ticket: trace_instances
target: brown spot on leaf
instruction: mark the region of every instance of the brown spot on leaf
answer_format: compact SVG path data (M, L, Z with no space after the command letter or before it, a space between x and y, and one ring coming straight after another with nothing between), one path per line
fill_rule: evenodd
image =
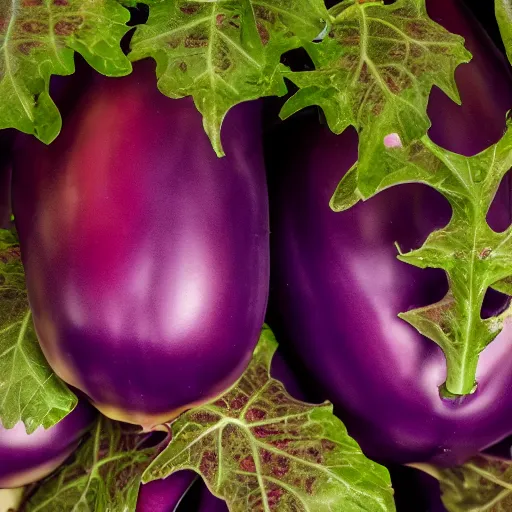
M358 30L354 28L350 28L346 30L345 31L345 32L341 39L342 44L346 45L347 46L358 46L360 43L360 35L359 30Z
M18 51L23 54L25 55L29 55L31 50L38 47L42 46L42 42L32 41L29 41L21 43L17 46Z
M284 493L283 489L279 488L273 488L267 492L267 500L271 510L276 510L279 505L281 498Z
M273 475L279 478L284 477L289 471L290 467L290 462L286 457L282 456L277 456L273 462L271 471Z
M313 494L313 487L316 480L316 478L312 476L310 476L306 478L305 485L305 489L308 494L311 495Z
M428 48L430 48L431 53L441 55L445 55L450 53L450 49L448 47L441 45L432 45Z
M402 89L400 79L396 72L393 68L386 68L382 74L385 83L390 92L396 95L400 93Z
M408 22L405 26L405 30L407 34L416 39L423 39L428 32L428 28L425 23L418 20Z
M274 12L260 5L255 5L254 10L256 18L269 22L269 23L274 24L276 20L276 16Z
M133 466L129 466L124 468L123 469L123 470L116 475L116 480L115 478L116 486L117 490L121 490L131 483L133 477L132 472Z
M246 421L250 422L259 421L265 418L266 416L266 411L256 408L250 408L245 415L245 417Z
M69 5L69 1L67 0L53 0L53 5L56 6L67 6Z
M80 26L84 21L81 16L73 16L59 21L55 24L54 29L55 34L59 36L69 36L73 34Z
M246 405L248 401L248 397L245 395L239 395L237 396L231 400L230 404L230 408L233 410L237 411L241 409Z
M23 0L22 5L22 7L26 7L41 6L43 5L43 0Z
M361 68L359 79L359 82L364 84L368 84L373 81L373 77L370 72L368 68L368 66L366 62L364 62Z
M256 472L256 467L254 459L251 455L248 455L248 456L241 460L239 464L240 470L252 473Z
M40 34L46 32L48 29L48 25L40 21L35 20L31 20L25 22L21 24L21 29L25 32L31 34Z
M358 64L359 58L357 55L353 54L346 54L339 60L339 65L342 69L349 70L353 69Z
M220 408L225 409L228 407L226 401L223 399L219 399L215 401L213 405Z
M200 411L191 415L191 420L197 423L202 424L206 424L213 423L219 420L219 417L215 414L210 412L204 411Z
M407 51L407 48L405 44L396 44L388 51L388 55L391 59L400 61L404 59L406 55Z
M179 64L179 69L184 73L186 72L188 68L187 64L183 61Z
M174 37L167 41L167 45L171 48L173 49L177 48L180 44L181 43L181 39L178 37Z
M180 11L184 13L185 14L190 15L194 14L198 11L200 6L198 5L187 5L189 6L184 6L180 7Z
M264 25L260 22L257 22L257 29L261 40L263 45L267 45L270 39L270 35L268 31Z
M374 104L371 111L374 116L378 116L378 115L382 114L383 110L384 110L384 106L382 102L379 102Z
M217 14L216 19L216 24L219 28L221 26L224 21L226 17L225 14L219 13L221 14Z
M416 59L420 58L423 54L423 50L424 51L420 45L414 44L410 44L409 48L409 52L412 57Z
M271 442L270 444L278 449L283 450L287 448L292 441L292 439L282 439L280 440L276 440Z
M280 434L281 432L277 429L270 426L259 426L251 429L255 436L259 438L262 438L274 435Z
M199 469L206 479L211 479L217 471L218 463L217 457L217 453L210 451L205 451L202 456L200 464Z
M327 452L333 451L336 447L336 443L333 442L333 441L323 438L321 441L321 447L323 451L329 451Z
M267 450L263 449L262 449L259 451L261 460L266 464L270 463L272 460L272 453Z
M183 45L187 48L199 48L208 46L208 39L206 35L201 33L197 33L195 34L191 34L186 37Z

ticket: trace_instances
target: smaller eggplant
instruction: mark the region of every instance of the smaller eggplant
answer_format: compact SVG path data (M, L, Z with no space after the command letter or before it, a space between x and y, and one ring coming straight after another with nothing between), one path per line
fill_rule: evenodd
M47 476L65 461L76 448L82 436L91 425L94 417L93 409L84 402L79 402L76 408L66 417L54 426L45 430L41 427L31 434L27 434L24 425L20 422L12 429L6 429L0 426L0 488L16 488L35 482Z
M203 485L200 494L200 500L199 505L198 512L228 512L228 508L225 502L212 494L205 485Z
M172 512L176 510L184 496L198 477L193 471L180 471L164 479L154 481L141 486L136 508L136 512Z

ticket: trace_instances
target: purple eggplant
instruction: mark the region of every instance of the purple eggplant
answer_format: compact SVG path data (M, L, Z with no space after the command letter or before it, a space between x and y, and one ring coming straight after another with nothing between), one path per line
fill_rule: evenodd
M216 497L210 492L206 486L202 486L199 505L198 512L228 512L228 507L224 501Z
M331 212L328 203L341 177L357 159L357 135L351 128L338 137L319 125L316 113L293 117L269 138L268 162L276 176L271 187L272 248L273 252L271 323L279 339L288 341L317 383L316 397L333 401L342 420L368 456L382 462L432 462L442 465L456 464L512 433L512 325L508 322L501 333L481 355L477 371L478 389L473 395L455 401L443 400L438 389L446 377L446 361L439 347L396 316L401 312L431 304L442 298L448 288L445 273L435 269L422 270L398 261L395 241L404 252L420 246L431 232L446 225L452 213L448 204L436 191L417 183L387 190L343 213ZM474 155L499 139L504 131L506 112L512 105L512 81L504 60L472 17L456 2L441 0L428 2L429 11L437 20L466 37L467 45L474 57L471 63L460 67L456 75L462 99L461 108L435 89L428 109L433 123L429 136L438 144L461 154ZM490 225L509 226L512 220L511 184L510 175L504 181L490 212ZM489 292L484 315L500 313L509 303L502 295Z
M173 512L177 507L194 482L197 478L197 474L191 471L181 471L172 475L165 479L157 480L141 486L137 503L136 512Z
M269 274L269 237L268 204L261 138L261 107L257 102L240 105L227 116L222 130L228 157L217 158L202 127L201 118L191 99L169 100L157 90L152 62L136 63L133 75L118 80L95 75L65 119L62 134L49 147L24 136L13 150L13 205L36 330L44 353L56 373L68 383L85 392L97 408L111 418L144 426L147 430L178 415L183 410L212 398L230 387L246 368L260 334L267 302Z
M44 478L64 462L75 449L83 435L92 424L94 417L94 410L85 402L79 402L76 408L66 417L54 426L45 430L41 427L31 434L27 434L24 425L20 422L12 429L5 429L0 424L0 488L11 488L20 487Z

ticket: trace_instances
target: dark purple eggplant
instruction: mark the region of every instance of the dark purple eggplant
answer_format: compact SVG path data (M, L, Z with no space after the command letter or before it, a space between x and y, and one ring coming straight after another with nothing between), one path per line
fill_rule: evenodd
M242 104L231 111L224 123L223 134L228 156L219 160L201 126L201 117L190 98L170 101L157 90L152 63L136 63L133 75L118 80L95 75L64 120L63 132L50 147L24 136L14 149L13 180L13 206L19 233L29 297L41 346L51 366L62 379L86 393L94 404L109 417L150 428L177 415L185 409L208 400L230 387L248 364L263 324L268 292L269 266L269 236L267 194L261 142L261 115L259 103Z
M31 434L27 434L24 425L20 422L12 429L5 429L0 424L0 488L11 488L20 487L44 478L64 462L76 448L81 438L91 425L94 417L94 410L85 402L79 402L76 408L67 416L53 427L45 430L41 427Z
M200 503L198 508L198 512L228 512L228 508L226 504L223 500L219 499L212 494L210 492L206 486L203 486L201 490Z
M437 192L423 185L411 184L389 189L343 213L333 213L328 203L341 177L357 159L357 135L351 128L338 137L318 125L318 115L301 115L287 121L269 139L268 159L274 183L271 188L272 247L273 251L271 323L279 340L288 340L290 350L295 350L319 388L312 390L317 397L332 400L349 431L369 457L384 462L433 462L443 465L457 464L512 432L512 325L508 322L500 335L481 355L477 371L478 388L473 395L454 401L441 399L439 389L446 376L445 359L439 347L396 316L401 312L431 304L443 297L447 289L446 275L441 270L422 270L398 261L395 241L404 252L420 246L431 232L447 224L451 213L449 205ZM463 106L454 105L440 90L433 90L429 108L433 124L429 135L439 145L465 155L474 155L499 139L504 131L506 112L512 105L512 81L504 60L472 17L456 1L432 0L427 4L433 17L467 38L467 46L475 58L456 73ZM493 226L509 226L512 220L511 181L505 178L491 210L489 222ZM498 314L509 303L502 295L489 292L484 315Z
M157 480L141 486L136 508L136 512L173 512L179 505L184 496L191 487L197 478L196 473L189 471L181 471L172 475L165 479Z

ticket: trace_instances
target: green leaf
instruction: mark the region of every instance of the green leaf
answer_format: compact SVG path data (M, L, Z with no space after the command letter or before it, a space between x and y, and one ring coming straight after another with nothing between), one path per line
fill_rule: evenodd
M77 450L72 461L62 467L40 485L25 507L26 512L65 512L69 511L94 512L135 511L141 476L145 468L155 453L155 449L138 449L145 437L138 435L128 426L109 420L103 416L99 418L90 436Z
M71 75L74 71L74 52L79 52L98 72L111 76L121 76L131 73L131 64L120 48L120 40L129 29L125 24L130 18L129 11L113 0L6 0L0 3L0 111L0 128L15 128L29 134L33 134L45 143L52 142L61 130L61 117L49 94L49 83L51 75Z
M238 383L228 392L212 403L198 407L180 416L172 425L173 436L172 441L147 469L143 477L144 482L163 478L182 469L191 469L200 474L209 488L216 496L225 500L231 512L245 512L251 510L291 512L308 511L395 511L389 475L385 468L365 458L356 442L349 437L343 423L333 415L332 406L327 403L319 406L303 403L290 397L281 383L269 377L269 369L277 344L270 330L265 327L248 368Z
M464 465L447 469L434 469L434 475L440 482L443 503L449 512L466 512L470 511L487 512L509 512L512 508L512 461L484 454L479 454Z
M425 135L430 125L426 110L431 87L436 85L455 101L460 101L453 73L458 65L469 61L471 56L464 47L462 38L447 31L428 17L424 0L398 0L389 6L377 1L345 0L331 10L332 22L331 30L320 44L307 44L306 48L317 68L313 71L290 73L285 75L299 87L299 91L286 102L280 116L284 118L311 104L321 106L332 131L339 134L352 124L359 132L359 187L366 192L372 191L383 175L379 165L385 136L396 132L405 146Z
M496 16L500 29L509 60L512 64L512 0L495 0L495 8Z
M218 155L223 155L220 134L222 122L229 109L239 103L270 95L282 95L287 92L281 71L285 69L280 63L280 56L288 50L299 47L306 41L312 41L323 29L328 15L322 0L220 0L209 2L174 0L162 0L151 4L148 23L138 27L132 40L132 51L129 55L132 61L153 57L157 63L158 87L162 93L172 98L192 96L196 106L203 116L204 127Z
M58 422L73 410L77 403L77 398L51 370L41 351L33 325L25 284L25 277L17 237L8 230L0 230L0 420L5 428L13 428L20 420L24 423L28 434L40 427L49 428Z
M376 187L375 193L397 184L415 182L428 184L447 198L453 209L452 218L446 227L431 234L421 248L398 256L400 260L421 268L430 267L444 269L448 276L449 290L446 296L438 303L404 313L400 316L441 347L447 360L447 376L446 387L449 392L458 395L468 394L474 389L476 368L479 354L502 330L504 316L510 315L510 309L500 316L482 320L481 309L486 290L491 286L505 291L510 289L510 279L512 275L512 225L503 233L495 233L487 223L486 216L501 181L512 165L512 120L507 120L507 130L501 141L476 156L469 158L444 150L425 137L406 148L388 147L382 157L380 165L384 177ZM357 186L357 164L347 174L340 183L331 200L331 207L336 211L344 210L361 200L368 199L372 194L367 194Z

